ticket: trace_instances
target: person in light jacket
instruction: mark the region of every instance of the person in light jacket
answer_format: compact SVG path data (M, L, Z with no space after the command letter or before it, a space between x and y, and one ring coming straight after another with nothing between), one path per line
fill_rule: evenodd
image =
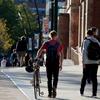
M3 57L3 59L1 61L1 66L2 68L6 67L7 61L5 57Z
M97 94L97 84L98 86L97 78L97 74L98 68L99 60L89 60L87 54L88 53L87 50L88 46L90 42L90 40L94 42L97 42L99 45L100 47L100 42L96 39L94 35L97 34L91 30L88 30L86 39L84 39L82 49L82 56L83 70L83 74L81 82L80 94L83 95L84 94L84 90L86 83L87 77L88 79L88 74L90 74L92 83L93 88L92 86L92 95L94 98Z

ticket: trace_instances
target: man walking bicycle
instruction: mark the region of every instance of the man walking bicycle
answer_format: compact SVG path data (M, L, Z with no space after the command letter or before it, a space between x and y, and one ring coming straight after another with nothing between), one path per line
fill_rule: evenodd
M44 43L42 45L38 51L37 54L36 58L39 58L42 54L43 53L45 52L46 54L46 68L48 83L47 81L48 85L48 97L52 98L51 97L55 98L56 96L56 92L58 81L59 71L59 67L61 71L62 67L62 63L63 55L62 57L63 51L63 49L61 44L58 40L58 37L56 31L55 32L54 30L50 32L50 35L51 39Z

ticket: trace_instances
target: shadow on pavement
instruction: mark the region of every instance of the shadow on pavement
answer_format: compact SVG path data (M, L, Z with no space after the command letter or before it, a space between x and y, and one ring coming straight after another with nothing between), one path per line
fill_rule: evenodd
M69 100L71 99L67 99L57 98L54 100Z
M49 98L45 96L41 95L43 96L39 96L43 98L39 98L36 100L71 100L69 99L57 98Z
M71 99L67 99L57 98L49 98L47 99L36 99L39 100L69 100Z
M95 99L99 99L100 100L100 97L98 97L86 96L84 95L83 97L91 98Z

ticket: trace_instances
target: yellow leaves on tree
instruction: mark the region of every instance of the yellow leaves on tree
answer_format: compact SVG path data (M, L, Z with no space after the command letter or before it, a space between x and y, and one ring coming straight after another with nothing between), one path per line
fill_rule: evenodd
M1 19L0 20L0 51L7 52L11 46L12 45L11 41L12 43L12 40L7 32L8 30L8 28L6 26L6 21L5 21Z

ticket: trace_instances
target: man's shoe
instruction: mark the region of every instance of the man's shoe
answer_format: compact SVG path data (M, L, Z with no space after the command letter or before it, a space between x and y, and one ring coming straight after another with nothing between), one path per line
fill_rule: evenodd
M83 93L80 92L81 96L83 96Z
M53 98L56 98L56 92L53 92Z
M97 96L93 96L92 94L92 98L97 98Z
M48 97L51 98L53 96L49 94Z
M52 92L49 92L48 97L51 98L52 98Z
M50 98L52 98L52 93L49 93L48 96Z
M56 89L53 89L53 98L56 98Z
M95 94L93 94L92 97L95 98L98 96Z
M84 93L83 94L83 90L82 92L80 88L80 93L82 97Z

